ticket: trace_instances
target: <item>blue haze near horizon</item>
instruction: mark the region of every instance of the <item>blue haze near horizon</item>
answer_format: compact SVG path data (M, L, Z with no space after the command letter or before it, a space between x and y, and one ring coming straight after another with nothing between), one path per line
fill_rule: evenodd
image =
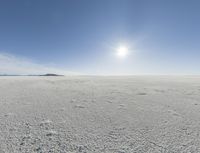
M158 74L200 74L199 65L200 67L200 29L199 31L200 23L200 1L196 0L167 0L169 1L160 0L68 0L0 0L0 53L7 54L18 57L24 57L40 65L45 65L85 74ZM129 46L130 54L127 58L122 60L117 58L114 54L115 50L121 43Z

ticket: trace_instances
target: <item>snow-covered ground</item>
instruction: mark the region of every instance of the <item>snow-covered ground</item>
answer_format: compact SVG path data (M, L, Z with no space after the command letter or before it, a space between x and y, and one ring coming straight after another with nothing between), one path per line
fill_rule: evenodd
M0 153L27 153L32 152L45 153L49 152L62 153L146 153L157 153L161 152L166 153L179 153L200 152L200 77L190 76L136 76L130 77L126 76L120 77L75 76L70 76L66 77L0 77Z

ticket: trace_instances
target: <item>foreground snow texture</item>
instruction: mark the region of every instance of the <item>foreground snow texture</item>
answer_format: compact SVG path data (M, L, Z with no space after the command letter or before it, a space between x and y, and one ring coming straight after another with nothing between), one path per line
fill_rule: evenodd
M161 152L166 153L179 153L200 152L200 78L196 77L141 76L129 77L74 77L0 77L0 153L18 153L33 152L44 153L50 152L85 153L143 153L148 152L157 153Z

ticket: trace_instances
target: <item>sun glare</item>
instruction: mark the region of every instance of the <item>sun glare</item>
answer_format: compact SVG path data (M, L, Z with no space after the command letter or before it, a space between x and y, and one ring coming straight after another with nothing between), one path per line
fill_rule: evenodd
M128 54L128 48L125 46L120 46L117 50L116 55L121 58L125 58Z

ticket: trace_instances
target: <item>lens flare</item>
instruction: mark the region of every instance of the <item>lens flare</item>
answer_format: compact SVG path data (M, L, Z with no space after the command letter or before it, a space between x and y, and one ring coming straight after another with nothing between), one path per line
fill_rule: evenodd
M125 46L120 46L117 50L116 55L121 58L125 58L128 54L128 48Z

